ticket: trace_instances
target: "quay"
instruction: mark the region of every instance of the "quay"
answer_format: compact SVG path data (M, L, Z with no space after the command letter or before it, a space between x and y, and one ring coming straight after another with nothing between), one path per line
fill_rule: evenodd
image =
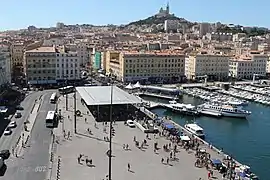
M58 108L62 110L63 118L62 124L57 127L53 132L56 140L53 147L52 166L51 179L63 179L67 180L80 179L96 179L98 180L105 179L108 174L108 158L106 154L109 144L104 137L108 137L108 126L103 122L96 121L93 114L89 112L89 108L87 104L81 102L82 97L80 93L77 93L77 99L73 100L73 94L68 94L68 110L66 110L65 97L61 96L58 101ZM166 179L195 180L200 178L207 179L208 171L204 168L195 167L195 163L197 159L193 150L186 151L182 146L177 146L177 150L176 157L167 163L161 162L162 158L166 160L170 155L170 151L163 151L162 146L172 143L166 136L159 136L149 135L146 139L146 134L137 128L131 128L123 124L124 119L113 124L115 132L113 137L112 156L112 179L124 180L125 179L135 180L140 179L152 179L161 180ZM203 148L211 155L211 159L219 159L223 158L223 153L205 142L205 144L201 144L201 148ZM145 138L148 145L143 148L138 148L134 142L134 136L138 142L142 142ZM76 117L76 122L73 118L75 102L77 109L81 110L81 116ZM222 176L218 171L213 169L213 178L222 180ZM157 143L160 149L154 152L154 144ZM179 127L186 133L185 129L175 123L175 126ZM90 166L87 162L90 158L92 162ZM69 137L63 132L70 133ZM130 164L130 170L128 170L128 164ZM128 148L123 147L128 144ZM78 158L81 153L81 159ZM121 96L117 95L117 99Z
M140 93L135 93L139 96L146 96L159 98L164 99L173 100L177 100L180 98L177 96L172 96L159 94L146 92L138 92Z

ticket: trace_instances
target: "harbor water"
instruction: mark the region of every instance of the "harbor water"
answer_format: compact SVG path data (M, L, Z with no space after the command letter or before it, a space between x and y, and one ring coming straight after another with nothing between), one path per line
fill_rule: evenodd
M252 111L252 114L245 119L231 118L225 117L219 118L203 116L198 117L195 119L189 116L183 116L181 115L162 108L152 109L153 112L160 116L168 116L172 117L172 120L181 125L183 125L188 122L196 121L204 129L206 136L206 141L212 144L218 148L223 148L225 153L230 154L238 161L243 164L250 166L252 171L259 176L260 179L265 180L270 179L268 172L270 167L270 140L268 139L270 136L270 107L254 103L250 103L245 109ZM203 103L202 101L193 97L186 95L184 95L181 101L182 103L196 105ZM168 102L169 101L154 98L142 97L146 100L149 100L162 103Z

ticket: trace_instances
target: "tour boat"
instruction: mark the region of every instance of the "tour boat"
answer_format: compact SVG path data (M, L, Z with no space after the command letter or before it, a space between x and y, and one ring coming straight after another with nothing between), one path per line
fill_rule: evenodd
M205 135L203 129L204 128L202 128L196 124L194 123L190 123L192 124L188 124L184 125L185 129L196 136L202 139L206 138L205 137Z
M175 101L168 101L171 103L166 106L171 109L173 111L187 115L197 115L199 114L195 106L193 106L190 104L184 104L178 103Z
M211 111L220 112L222 116L229 117L233 117L246 118L247 116L251 114L251 112L249 111L243 110L243 109L239 107L235 107L228 105L223 105L207 104L202 104L204 105L200 106L204 111Z

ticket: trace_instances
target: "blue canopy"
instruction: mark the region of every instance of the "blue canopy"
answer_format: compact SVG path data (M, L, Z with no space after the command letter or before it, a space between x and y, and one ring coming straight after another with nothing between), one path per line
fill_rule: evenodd
M223 163L218 159L213 159L211 160L214 165L219 165Z
M165 127L165 128L170 129L176 128L173 126L175 125L170 124L166 124Z

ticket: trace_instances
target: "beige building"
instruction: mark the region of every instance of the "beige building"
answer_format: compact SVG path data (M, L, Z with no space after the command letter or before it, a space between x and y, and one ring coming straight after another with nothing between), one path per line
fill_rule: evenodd
M15 43L13 44L12 44L10 48L11 56L11 67L14 71L15 66L21 73L23 70L23 64L24 48L24 44L22 43Z
M28 84L44 84L55 83L56 77L56 51L55 47L41 47L35 49L26 51L24 54L24 70L27 80Z
M179 53L167 52L147 52L143 53L139 52L112 52L108 51L106 58L106 72L115 75L117 79L126 82L145 81L145 82L149 81L153 83L164 81L181 81L184 77L185 59L185 55Z
M197 54L191 55L190 56L186 58L185 74L187 78L187 79L194 80L198 78L201 78L207 75L208 79L213 80L224 80L228 78L229 68L229 57L224 55L218 54L207 54L206 52L202 52Z
M264 54L250 54L248 55L244 55L237 57L233 58L235 59L230 59L229 68L230 75L235 78L240 79L252 79L254 74L261 75L259 76L264 76L266 75L267 67L268 56Z
M24 68L26 77L29 84L49 84L64 83L67 81L74 81L80 79L80 61L78 56L76 52L70 52L66 50L64 46L56 48L55 46L51 47L41 47L31 50L26 51L24 54Z

